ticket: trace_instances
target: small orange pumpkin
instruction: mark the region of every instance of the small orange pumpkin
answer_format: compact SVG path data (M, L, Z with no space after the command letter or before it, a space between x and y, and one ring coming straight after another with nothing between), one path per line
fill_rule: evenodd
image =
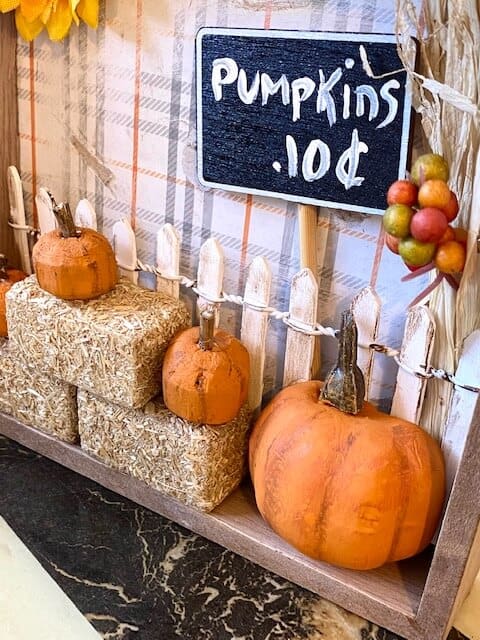
M343 325L339 360L322 392L322 382L316 381L299 383L283 389L262 412L253 429L249 445L249 464L258 508L263 517L278 534L303 553L313 558L351 569L370 569L415 555L428 545L436 529L442 509L445 489L444 462L440 448L434 439L413 423L381 413L367 402L363 405L363 386L353 365L346 356L356 353L356 329ZM348 396L352 389L360 394L357 400L347 402L346 409L357 415L348 414L334 406L342 393Z
M90 300L108 292L114 288L118 280L118 271L114 253L107 239L97 231L87 228L76 228L72 216L68 203L53 206L59 228L42 235L34 246L32 255L34 268L39 285L44 290L59 298L67 300Z
M177 415L192 422L216 425L226 423L235 418L247 398L249 374L249 353L239 340L223 330L214 330L215 319L211 312L205 311L201 314L200 327L194 327L181 332L175 337L167 350L164 360L162 373L163 399L167 408Z
M8 264L6 256L4 254L0 254L0 337L8 337L8 332L6 316L6 301L5 297L7 292L12 286L13 284L22 280L27 277L27 274L20 270L8 268Z

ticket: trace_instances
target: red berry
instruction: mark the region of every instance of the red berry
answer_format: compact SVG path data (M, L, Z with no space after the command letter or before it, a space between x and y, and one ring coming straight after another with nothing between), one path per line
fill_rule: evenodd
M417 241L428 243L438 243L447 229L448 223L444 213L439 209L428 207L419 210L412 216L410 224L410 233Z
M450 190L450 199L447 205L442 207L441 208L445 215L448 221L449 222L453 221L456 217L458 213L459 209L459 205L458 200L455 194Z
M396 204L404 204L412 207L417 201L417 196L418 190L417 186L408 180L398 180L393 182L389 188L387 194L387 201L389 205Z

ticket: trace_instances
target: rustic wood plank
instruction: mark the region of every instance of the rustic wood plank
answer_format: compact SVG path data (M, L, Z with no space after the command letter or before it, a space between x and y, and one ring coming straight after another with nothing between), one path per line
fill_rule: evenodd
M441 445L445 458L447 477L447 493L451 490L461 457L475 408L478 394L456 386L452 399ZM480 329L471 334L464 342L462 352L455 375L457 380L461 383L473 386L480 387Z
M17 35L14 18L14 12L0 15L0 92L2 103L0 111L0 201L0 252L6 254L11 265L18 266L20 258L17 248L14 242L12 229L8 226L8 219L9 205L7 179L7 170L10 165L20 166L20 156L18 131L16 44Z
M272 277L270 266L263 257L256 257L250 266L248 271L244 295L245 304L242 315L241 340L248 350L250 357L250 374L248 398L249 407L254 412L260 409L264 385L265 350L269 316L262 308L268 307L269 303Z
M199 512L168 497L127 475L109 468L74 445L70 445L22 424L10 417L0 414L0 433L123 496L172 520L189 529L334 602L353 612L407 638L415 624L414 620L430 564L430 553L426 552L412 560L388 565L373 571L354 571L337 568L310 559L296 551L274 533L258 514L249 485L241 487L210 514ZM438 640L433 635L427 640Z
M37 209L38 225L41 236L57 228L57 222L53 210L52 200L49 194L51 194L46 187L41 187L35 197L35 201Z
M199 261L197 273L197 285L198 299L197 304L199 312L209 306L213 306L215 312L216 322L218 326L219 318L219 305L215 302L221 298L223 290L224 268L224 252L219 242L214 238L210 238L200 247Z
M23 185L17 167L13 165L8 167L7 176L9 198L10 210L10 222L18 227L13 229L13 234L15 246L19 256L19 261L18 265L26 274L32 274L29 237L28 233L25 229L26 225L26 219L23 194Z
M75 225L78 227L83 227L90 228L96 230L98 229L97 221L97 217L96 212L92 204L86 198L80 200L77 205L74 216Z
M460 586L457 591L455 600L444 634L445 639L454 623L458 621L457 615L464 601L469 594L476 577L480 570L480 522L479 524L476 533L461 581Z
M286 341L283 383L284 387L299 381L311 379L311 371L316 337L302 333L289 327ZM309 327L316 325L318 302L318 285L314 276L310 270L305 268L296 274L292 280L289 308L290 322Z
M357 328L358 334L357 363L362 371L365 381L365 397L368 401L372 374L374 351L368 346L376 341L380 317L381 302L378 295L372 287L366 287L359 292L352 302L352 311Z
M114 250L116 259L122 275L137 285L139 273L135 270L137 266L137 254L135 234L129 220L126 217L114 224L112 232L112 243Z
M442 523L435 551L417 616L418 634L413 636L414 640L440 640L446 637L456 609L462 601L459 597L467 593L475 575L480 559L480 548L474 546L474 541L478 536L477 532L480 510L480 466L478 462L478 454L480 450L480 398L477 398L475 409L463 452Z
M413 370L419 370L430 365L435 329L434 317L427 307L421 306L416 306L409 311L405 327L405 331L400 354L400 361ZM395 391L392 403L391 414L418 424L426 388L427 380L416 377L409 372L399 368L397 376Z
M157 234L156 245L156 257L157 267L163 275L171 277L178 277L180 272L180 234L169 222L160 228ZM156 281L156 289L160 292L178 299L180 292L180 284L178 280L172 280L165 277L157 276Z

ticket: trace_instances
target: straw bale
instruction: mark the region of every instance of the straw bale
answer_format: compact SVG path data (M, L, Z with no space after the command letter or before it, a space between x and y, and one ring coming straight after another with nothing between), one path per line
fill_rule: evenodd
M78 441L78 429L76 387L61 381L38 368L32 368L19 359L6 339L0 344L0 411L7 414L11 415L23 423L37 428L60 439L71 443Z
M131 475L164 493L202 511L210 511L221 502L238 486L245 472L247 443L250 414L244 406L235 420L224 425L216 426L193 423L180 418L166 409L159 397L150 402L143 410L127 409L107 402L81 390L78 395L79 413L79 429L82 448L108 465Z
M170 340L177 331L189 324L189 316L183 303L163 294L141 288L123 278L112 292L87 302L61 300L40 289L34 275L21 282L21 287L12 287L7 296L7 314L10 340L23 358L34 365L47 369L62 380L117 403L130 407L139 407L144 405L159 392L161 385L161 368L164 352Z

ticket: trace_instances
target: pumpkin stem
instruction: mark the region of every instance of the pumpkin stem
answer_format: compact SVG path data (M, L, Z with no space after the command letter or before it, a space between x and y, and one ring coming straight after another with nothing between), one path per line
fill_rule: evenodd
M203 350L212 350L214 343L215 317L213 312L208 310L203 310L200 316L200 322L199 339L198 343L199 347Z
M347 413L356 414L362 409L365 392L365 386L363 374L357 364L357 329L352 312L348 309L342 313L342 320L340 332L338 356L336 364L326 378L321 394L320 399Z
M0 280L8 280L8 274L7 270L8 262L6 257L4 254L0 254Z
M68 201L64 203L54 204L53 210L60 229L61 236L64 238L78 237L80 234L75 225Z

